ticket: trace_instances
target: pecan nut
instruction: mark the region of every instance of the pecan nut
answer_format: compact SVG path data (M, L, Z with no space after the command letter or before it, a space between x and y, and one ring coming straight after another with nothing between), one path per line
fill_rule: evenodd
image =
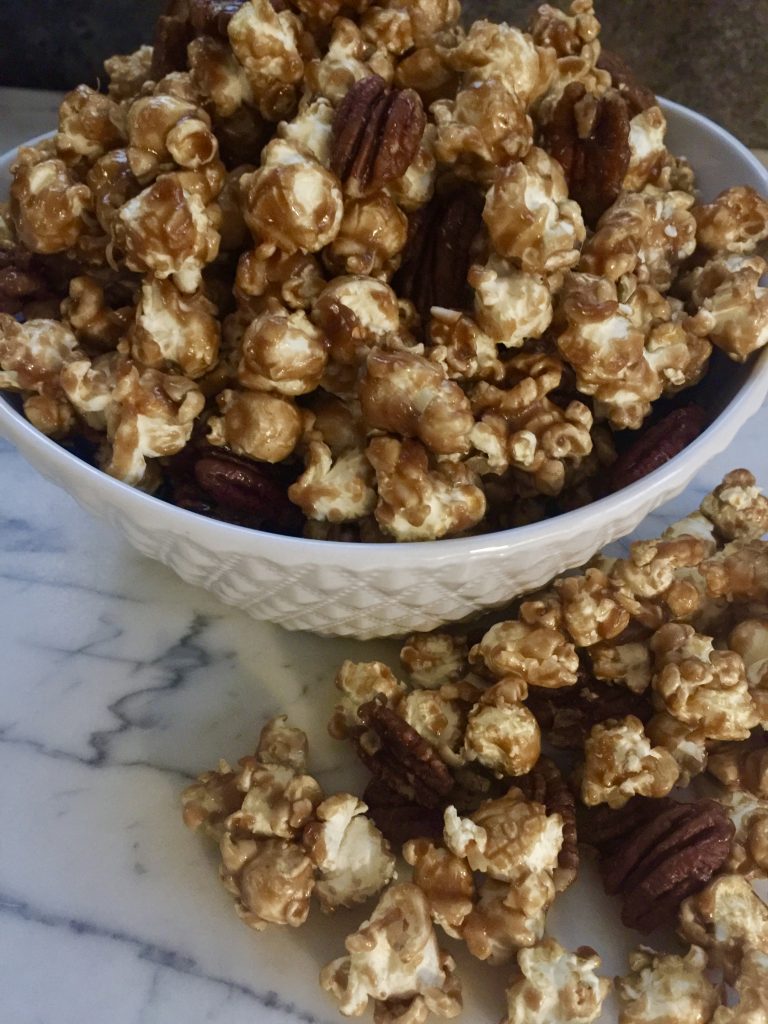
M652 90L640 82L632 70L619 55L602 48L596 67L607 71L610 75L613 87L619 92L627 104L630 118L655 105L657 101Z
M734 827L723 808L711 799L682 804L672 799L662 799L629 804L621 816L621 835L600 843L601 853L600 871L606 893L622 895L621 920L627 926L646 933L672 920L682 900L704 888L715 873L722 868L728 858ZM594 843L601 829L590 821L590 837Z
M189 0L170 0L163 14L159 16L155 25L151 69L151 78L156 81L173 72L186 70L188 66L187 57L187 47L193 37L193 31L189 19Z
M617 459L611 468L610 477L610 490L617 491L644 477L677 455L703 431L706 425L706 416L698 405L690 404L675 410L644 431Z
M563 843L558 856L558 861L553 876L557 891L564 891L574 880L578 871L579 857L575 800L573 794L556 763L547 757L541 757L531 772L516 779L515 783L522 791L527 799L544 805L548 814L559 813L563 820Z
M379 778L373 778L367 785L362 798L368 807L368 814L388 841L397 849L410 839L423 838L441 841L443 834L443 807L426 808L415 801L409 801Z
M19 245L13 245L0 249L0 312L14 314L22 310L26 302L47 297L50 292L50 288L39 258Z
M401 266L392 283L399 295L413 302L424 324L428 324L432 306L454 309L471 308L473 294L466 280L472 259L473 244L482 226L483 199L479 191L471 185L463 184L451 191L437 195L424 207L411 216L409 224L409 236Z
M301 511L288 499L287 489L292 480L282 467L258 463L225 451L208 451L209 446L190 446L190 452L184 451L169 461L168 475L172 499L179 506L198 513L252 528L293 535L301 533L304 521Z
M417 803L426 808L443 808L455 782L448 767L435 751L405 720L379 700L372 700L360 706L357 715L366 730L354 738L358 756L373 775L391 789L405 797L407 801Z
M555 747L562 749L583 749L584 741L594 725L612 718L622 718L632 714L645 724L652 717L653 708L647 695L634 693L623 686L601 683L591 679L578 683L574 686L557 689L530 687L527 704L539 724L543 737Z
M379 75L373 75L360 80L350 89L337 109L332 126L331 153L331 169L344 184L345 192L354 199L372 194L403 175L417 153L426 124L426 115L419 95L411 89L391 89Z
M543 148L562 165L568 184L570 197L580 205L585 222L593 228L602 214L618 197L629 166L631 153L629 143L629 114L627 104L618 90L612 89L599 99L589 96L582 84L575 82L567 86L553 113L552 121L543 130ZM581 109L588 103L589 109Z

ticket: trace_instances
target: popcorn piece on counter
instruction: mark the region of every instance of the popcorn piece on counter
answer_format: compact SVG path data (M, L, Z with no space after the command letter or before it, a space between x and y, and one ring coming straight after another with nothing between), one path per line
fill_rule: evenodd
M747 618L739 623L730 634L728 641L729 648L742 658L746 674L747 684L763 728L768 727L768 618L757 619Z
M284 839L264 838L260 840L237 838L226 832L220 843L221 862L220 877L227 891L234 897L236 912L244 923L256 931L262 931L270 924L298 927L306 921L310 908L310 899L315 883L314 868L310 859L296 844Z
M646 733L653 746L663 748L671 753L678 765L680 772L676 785L686 788L692 779L704 771L708 761L707 741L705 731L701 726L693 726L685 724L666 712L660 711L655 714L645 726Z
M535 766L541 751L541 736L538 724L533 714L524 704L504 699L502 691L505 683L499 683L485 693L469 714L464 735L464 753L468 761L475 760L489 769L499 778L524 775Z
M220 332L216 306L200 291L189 295L180 291L171 279L161 280L148 274L142 284L134 325L128 333L131 355L142 365L159 369L176 368L192 380L201 377L215 366L219 356Z
M682 938L705 949L709 966L722 968L727 982L732 985L739 976L745 956L751 948L768 956L768 907L756 893L748 881L740 875L725 874L717 877L702 891L684 901L680 913L678 931Z
M725 597L732 602L756 601L764 605L768 602L768 545L759 539L740 543L736 541L726 545L723 549L701 563L700 569L705 581L708 594L715 598Z
M399 540L425 540L458 534L470 529L482 520L486 506L485 496L472 470L465 463L446 461L431 465L426 448L414 440L400 441L393 437L379 437L371 440L367 449L367 456L375 471L379 498L375 511L375 517L383 531Z
M401 882L387 889L369 919L345 941L348 954L333 961L323 968L320 975L321 986L335 997L344 1016L360 1016L373 998L377 1024L424 1020L429 1012L443 1018L453 1018L461 1012L461 990L452 958L439 949L425 896L416 885Z
M446 683L455 681L467 673L469 648L465 637L452 635L447 633L416 633L406 638L400 653L401 663L408 673L412 684L418 688L435 689Z
M513 786L499 799L486 801L468 818L460 817L453 806L445 811L445 844L455 856L465 858L473 871L481 872L499 881L512 883L533 875L539 876L545 888L551 888L554 899L554 887L551 876L557 865L558 856L563 840L563 819L559 813L548 814L542 804L525 800L521 790Z
M735 651L714 651L712 638L698 634L690 625L668 623L656 632L649 643L654 659L653 691L660 707L686 725L702 727L707 739L734 740L746 738L759 720L755 705L747 685L744 663Z
M750 793L729 791L716 796L717 800L724 806L736 830L732 843L729 859L725 867L727 871L749 878L768 878L768 799L762 799Z
M759 730L751 735L750 740L742 743L719 744L710 755L707 766L708 772L728 789L752 793L759 797L768 799L768 747L763 733Z
M479 643L474 645L470 651L469 658L471 664L482 664L496 679L503 679L508 676L518 676L531 686L555 687L570 686L576 682L579 662L575 648L560 629L543 626L535 626L519 620L498 622L486 632Z
M581 781L581 798L589 807L605 802L612 808L620 808L634 795L657 797L665 796L677 782L680 770L673 756L662 746L653 747L639 719L631 715L621 720L611 720L593 727L585 743L585 760Z
M190 438L194 422L204 405L204 397L192 380L186 377L138 367L128 358L117 353L110 353L91 360L83 358L69 362L61 371L60 384L69 401L91 426L105 431L109 444L102 467L107 473L135 486L143 481L148 470L147 459L171 455L181 450Z
M315 808L316 820L307 825L303 838L304 846L321 876L317 882L315 892L324 910L329 911L363 902L383 888L395 875L395 860L386 841L371 820L365 816L367 805L350 794L339 794L325 800Z
M407 863L413 866L413 881L427 898L431 919L450 936L458 939L462 937L462 925L473 908L475 897L475 888L472 871L466 861L428 839L422 838L407 841L403 848L403 856Z
M304 424L302 414L289 398L265 392L248 392L225 389L216 397L221 415L210 417L208 439L211 444L230 448L235 454L244 455L257 460L273 463L280 462L294 451L301 438Z
M600 958L590 947L581 947L574 953L567 951L554 939L548 938L532 947L520 949L517 954L517 966L507 993L508 1008L507 1016L501 1024L590 1024L599 1016L611 983L607 978L599 978L595 972L600 965Z
M342 699L335 707L328 725L329 734L337 739L345 739L359 730L361 725L358 713L359 707L377 698L382 698L388 706L393 706L406 692L406 686L398 681L388 666L380 662L360 663L345 660L337 673L335 681L336 688L342 692Z
M735 186L723 191L710 203L695 206L692 211L697 223L697 242L711 252L749 253L753 251L759 243L768 237L768 202L749 186Z
M703 1024L710 1019L720 1003L721 991L706 975L707 959L703 950L693 944L684 956L673 954L660 954L642 945L629 955L629 973L616 979L616 990L620 1005L619 1024Z
M309 914L311 893L315 890L325 911L362 902L385 886L394 874L394 859L381 833L365 815L366 805L350 794L339 794L325 799L317 781L306 773L307 738L303 732L288 725L285 715L269 721L262 731L255 756L241 758L237 771L221 761L218 771L204 773L182 793L183 819L192 830L200 828L219 844L222 861L220 875L227 890L235 897L237 913L251 927L260 931L268 924L301 925Z
M728 541L758 539L768 532L768 500L760 492L753 474L746 469L735 469L727 474L716 488L703 499L700 510L714 525L720 535Z
M447 684L437 689L416 689L398 699L395 710L416 732L434 748L445 763L451 766L458 766L464 763L467 751L462 749L462 744L465 740L465 728L468 732L467 711L477 693L470 685L463 688ZM471 694L463 690L471 690ZM521 736L521 742L526 742Z

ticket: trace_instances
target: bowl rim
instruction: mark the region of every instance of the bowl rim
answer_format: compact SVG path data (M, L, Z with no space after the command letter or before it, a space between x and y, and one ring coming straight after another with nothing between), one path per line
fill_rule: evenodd
M685 450L633 484L589 504L539 522L473 536L393 543L352 542L304 538L272 533L203 516L142 491L85 462L36 429L0 394L0 431L12 444L17 440L36 446L48 462L59 463L63 470L75 470L106 495L153 520L157 526L168 519L168 526L189 536L204 530L209 544L219 550L237 551L244 557L263 553L265 543L276 557L282 551L292 563L302 552L317 566L398 570L407 563L423 560L427 553L430 566L465 558L483 556L545 542L589 528L594 518L619 520L625 510L629 510L649 487L671 491L693 462L699 470L706 462L705 452L716 436L731 431L731 439L768 393L768 348L757 355L737 396ZM676 102L656 97L664 113L714 137L724 147L736 151L761 181L768 194L768 170L741 141L710 119ZM19 147L0 155L0 174L7 171ZM29 145L55 134L48 131L19 145ZM743 407L755 405L743 418Z

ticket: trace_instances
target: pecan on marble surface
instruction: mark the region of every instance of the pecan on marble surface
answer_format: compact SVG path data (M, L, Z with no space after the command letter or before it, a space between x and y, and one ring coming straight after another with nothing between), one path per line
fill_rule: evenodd
M529 773L516 779L515 783L523 792L527 799L543 804L548 814L559 813L563 820L563 843L558 856L558 862L554 872L554 879L556 890L561 891L568 887L576 876L579 863L579 855L575 803L574 796L555 762L543 755Z
M358 756L373 775L390 788L402 794L409 801L413 801L428 808L443 807L454 784L453 776L447 766L428 743L399 715L379 700L372 700L359 707L358 716L366 730L354 739Z
M368 814L394 849L398 849L407 841L414 838L443 839L443 807L427 808L415 801L410 801L378 777L374 777L367 785L363 794L363 800L368 806Z
M622 895L621 921L628 926L646 933L671 920L683 900L702 889L727 861L734 829L723 808L712 799L683 803L668 798L661 800L632 801L623 811L601 811L587 817L590 838L601 848L600 872L607 893ZM605 838L612 817L620 817L621 833L610 839Z
M629 136L629 116L627 104L618 90L611 90L598 100L587 94L583 84L574 82L568 85L556 107L551 122L543 129L543 146L562 166L568 183L570 197L580 205L585 222L594 227L601 215L618 198L629 164L630 157Z
M331 149L331 169L343 182L346 193L354 199L372 194L404 174L417 152L426 124L426 116L420 97L411 89L390 89L379 75L371 75L357 82L349 91L337 109L333 122Z
M563 749L581 749L593 725L611 718L623 718L631 714L646 723L654 712L646 694L635 694L623 686L603 683L590 679L573 686L554 689L531 686L527 703L538 722L544 738L554 746Z

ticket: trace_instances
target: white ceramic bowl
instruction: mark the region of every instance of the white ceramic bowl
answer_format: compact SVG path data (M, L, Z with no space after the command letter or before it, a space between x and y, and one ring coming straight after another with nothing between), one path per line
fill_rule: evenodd
M476 537L395 545L352 544L306 540L255 531L199 516L137 491L84 463L35 430L8 402L0 398L0 430L42 474L68 491L85 509L115 525L142 553L162 561L187 581L206 588L256 618L276 622L289 629L366 638L430 629L497 605L541 585L559 572L583 563L604 545L631 532L649 512L681 491L701 467L730 444L742 424L757 411L768 392L768 349L744 367L735 368L729 392L722 398L724 408L707 430L678 456L637 483L584 508L533 525ZM688 157L695 169L703 197L707 200L729 185L747 184L768 195L768 173L744 146L709 120L676 104L665 101L671 151ZM7 185L12 153L0 160L0 185Z

